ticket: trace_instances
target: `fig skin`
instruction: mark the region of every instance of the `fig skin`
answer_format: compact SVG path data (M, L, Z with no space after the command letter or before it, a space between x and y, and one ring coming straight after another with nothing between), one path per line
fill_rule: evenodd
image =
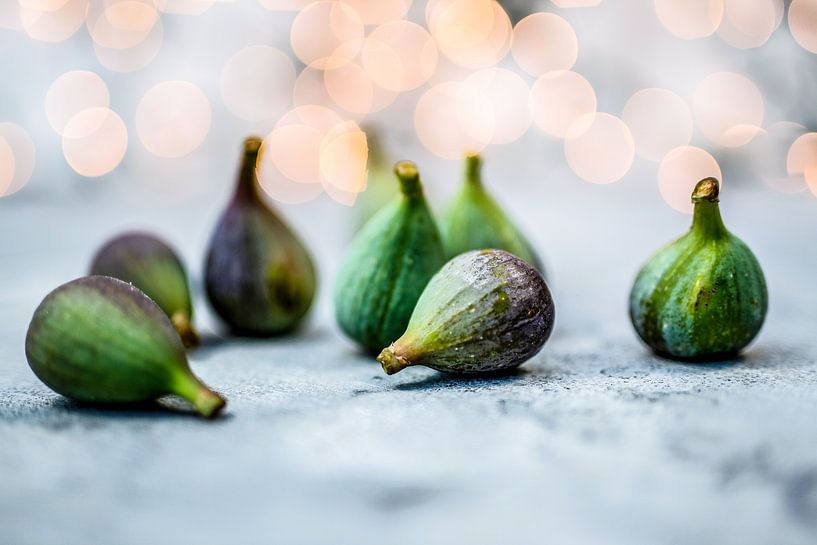
M174 394L189 400L202 416L212 418L227 404L223 397L207 388L190 370L183 345L169 319L159 306L134 286L117 279L103 276L89 276L72 281L57 288L46 297L35 311L26 336L26 356L32 370L40 380L57 393L78 401L115 404L151 401L165 395Z
M151 234L138 232L128 232L109 240L97 253L93 259L90 269L90 275L107 276L119 279L134 285L154 301L167 314L180 336L185 347L189 349L198 346L200 339L192 324L193 309L188 278L181 260L168 244Z
M761 267L748 246L727 230L722 221L719 209L719 182L713 178L706 178L698 183L692 195L694 214L690 231L655 254L639 272L631 292L629 310L631 321L640 338L659 355L667 358L692 361L715 361L733 358L756 337L764 321L768 305L767 287Z
M468 251L483 249L499 249L504 250L524 260L544 275L543 265L529 242L517 228L494 198L486 190L483 184L481 175L482 159L478 154L472 154L465 157L465 173L462 187L445 214L440 225L447 258L450 259Z
M334 300L337 321L343 332L365 349L375 354L384 346L398 338L405 329L416 303L429 280L445 263L444 253L438 229L426 203L416 166L409 162L401 162L394 167L400 186L400 194L373 217L354 238L341 265L335 288Z
M252 137L245 140L245 150L235 194L220 219L211 240L205 266L205 283L207 296L213 308L233 334L254 337L270 337L290 332L299 326L309 311L315 295L317 281L312 259L304 246L292 231L264 201L260 194L256 172L256 166L262 143L260 138Z
M536 270L520 258L501 250L479 250L465 253L448 262L431 280L419 300L406 331L399 339L382 351L378 358L386 374L393 374L411 365L423 365L442 372L461 374L496 373L516 368L537 354L550 336L555 321L555 308L547 283Z

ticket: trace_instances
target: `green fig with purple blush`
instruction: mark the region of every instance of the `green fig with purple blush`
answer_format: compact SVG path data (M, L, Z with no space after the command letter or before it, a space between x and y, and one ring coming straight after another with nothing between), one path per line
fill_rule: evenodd
M225 399L202 383L190 369L183 344L166 314L155 302L133 285L111 277L89 276L72 281L59 287L46 296L33 315L26 337L25 350L30 368L44 384L61 395L81 402L123 404L151 401L167 395L176 395L188 400L203 417L211 418L225 407Z
M170 246L159 238L147 233L129 232L120 235L108 241L94 256L90 269L90 274L113 277L132 284L153 300L167 315L176 329L185 347L192 348L199 344L199 337L192 323L193 308L188 278L181 260Z

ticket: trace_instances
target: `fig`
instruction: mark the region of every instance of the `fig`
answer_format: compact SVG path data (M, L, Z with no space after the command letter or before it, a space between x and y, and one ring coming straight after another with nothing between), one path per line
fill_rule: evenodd
M694 213L690 231L652 256L638 274L630 295L629 310L631 321L641 339L658 354L668 358L698 360L714 360L731 358L740 352L758 333L764 321L768 304L767 286L760 265L747 245L728 231L722 220L719 208L719 182L713 178L706 178L698 182L692 194Z
M543 273L542 264L531 245L516 227L497 202L486 190L483 184L481 175L482 159L478 154L472 154L465 157L465 166L464 183L445 214L440 226L446 255L450 259L458 255L472 250L489 249L501 249L519 257Z
M199 337L192 324L193 309L187 275L181 261L170 246L156 237L147 233L131 232L117 236L106 243L97 253L93 259L89 274L113 277L132 284L153 300L167 314L187 349L199 345Z
M538 271L521 259L505 251L492 249L467 252L451 260L432 278L419 300L404 334L381 352L377 359L387 374L393 374L411 365L423 365L442 372L462 374L491 373L509 370L521 365L539 352L549 337L554 324L555 308L548 286Z
M302 322L311 306L316 290L315 270L309 253L294 233L265 202L261 195L256 172L256 165L261 148L262 139L250 136L245 142L243 158L234 195L219 221L211 240L205 266L205 283L207 296L214 310L235 335L267 337L290 332Z
M405 329L415 305L427 283L446 261L439 233L425 200L417 168L411 162L400 162L393 169L399 182L400 194L376 214L354 238L341 265L334 296L337 322L344 333L364 348L374 353L400 336Z
M203 417L214 417L225 405L225 399L207 387L192 373L180 338L164 311L146 295L133 285L111 277L89 276L72 281L57 288L46 297L35 311L26 336L25 349L28 362L35 375L52 390L66 397L83 402L112 403L130 403L150 401L166 395L175 394L189 401Z

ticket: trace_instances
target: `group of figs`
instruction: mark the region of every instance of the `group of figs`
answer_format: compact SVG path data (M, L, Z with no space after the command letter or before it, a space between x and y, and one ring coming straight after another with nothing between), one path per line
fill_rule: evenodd
M481 182L481 157L472 154L465 159L465 181L438 225L426 201L416 165L402 161L395 166L396 191L379 189L391 197L360 229L347 251L335 283L334 302L339 328L365 351L375 355L388 375L413 365L422 365L444 372L462 374L501 372L517 367L540 351L553 329L555 310L539 256ZM26 337L26 355L33 372L54 391L79 401L110 403L142 402L173 394L188 400L205 418L214 416L226 405L223 397L203 384L190 370L185 351L198 345L190 287L183 263L166 243L147 233L127 233L107 242L95 255L88 275L51 291L36 310ZM757 335L767 311L767 292L761 267L747 246L724 227L719 210L719 182L709 177L699 182L693 192L694 214L691 231L653 255L637 276L630 298L630 316L637 333L657 354L681 360L712 360L734 356ZM305 246L261 197L255 169L263 141L247 138L235 191L211 238L204 271L205 291L212 308L234 335L266 337L289 333L303 321L314 299L317 284L314 264Z

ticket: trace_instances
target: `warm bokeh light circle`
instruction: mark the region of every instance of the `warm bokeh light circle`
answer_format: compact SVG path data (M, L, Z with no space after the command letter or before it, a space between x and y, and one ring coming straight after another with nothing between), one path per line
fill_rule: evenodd
M724 7L723 0L655 0L655 8L658 19L667 30L677 37L684 39L697 39L712 35L718 29L724 14Z
M189 154L202 144L210 130L212 116L210 102L202 90L191 82L183 81L168 81L159 84L147 91L139 103L136 113L136 130L140 140L147 150L158 157L169 158L178 158Z
M789 28L793 37L800 46L810 52L817 54L817 0L793 0L789 6L788 19Z
M102 46L95 42L93 46L95 56L102 66L112 71L122 73L134 72L145 67L155 59L161 49L164 39L164 30L162 22L159 18L145 39L134 47L125 49L107 48Z
M510 48L512 27L509 17L500 4L494 0L432 0L427 4L426 14L429 31L434 38L440 51L452 62L463 67L475 69L491 67L500 62L507 54Z
M419 25L408 21L393 21L382 25L373 30L364 42L361 54L361 62L371 79L379 86L387 90L398 92L407 91L420 86L430 78L437 66L438 58L437 48L430 34Z
M250 121L260 121L274 118L288 108L296 76L294 67L288 56L276 48L263 45L255 45L240 50L229 59L222 70L219 82L221 97L228 109L239 118Z
M531 102L533 114L533 119L537 126L546 133L557 138L563 138L574 121L583 115L595 113L597 106L596 94L591 84L580 74L570 71L555 71L544 75L536 80L531 89Z
M93 72L81 70L68 72L57 78L48 89L45 100L45 110L49 124L56 133L61 135L69 120L81 111L89 108L100 107L107 108L110 104L110 98L107 85L100 76Z
M507 144L516 140L526 132L532 123L532 110L530 100L530 91L524 79L514 72L503 68L489 68L475 72L463 81L463 85L468 86L474 93L478 93L485 97L485 102L479 102L490 104L493 111L491 115L494 121L493 134L490 143L498 145Z
M159 13L153 0L120 0L113 2L104 3L98 2L92 2L86 20L86 26L91 37L95 43L104 48L111 49L129 49L137 46L146 39L159 19Z
M16 173L16 163L14 151L3 135L0 133L0 196L5 196L10 188Z
M364 115L380 111L392 104L397 97L398 93L379 87L371 78L369 72L355 62L351 62L339 68L323 71L323 85L327 93L334 103L342 109L353 114Z
M676 94L665 89L655 88L647 88L639 91L632 95L625 105L622 114L622 119L630 129L634 138L638 155L650 161L660 161L666 153L677 147L687 145L692 138L694 125L691 111L684 100Z
M765 108L762 95L756 85L745 76L732 72L716 72L703 79L695 89L693 97L693 110L696 123L703 134L713 142L726 147L739 147L751 141L759 132L764 118Z
M524 18L516 24L513 30L513 36L511 50L512 55L517 64L528 73L534 76L540 76L548 72L556 70L569 70L576 63L578 52L578 42L575 32L572 27L563 17L550 13L535 13Z
M107 174L116 168L124 157L128 144L128 133L125 124L117 114L108 108L90 108L80 112L70 119L63 130L62 147L64 157L74 171L85 177L97 177Z
M38 10L21 5L19 14L21 26L27 35L36 40L54 43L65 41L76 33L83 25L89 5L89 0L67 0L64 4L52 10Z
M659 165L658 178L659 192L667 204L678 211L687 214L692 214L693 206L691 202L691 194L697 182L706 177L713 177L722 182L722 175L720 167L714 157L701 148L689 146L682 146L668 152Z
M356 11L342 2L321 0L312 3L299 12L292 24L290 32L290 40L293 51L298 58L308 66L319 69L328 69L339 68L352 60L358 53L362 45L364 36L364 25Z
M750 2L743 0L724 0L724 15L717 32L719 37L731 46L743 49L756 48L766 43L772 34L779 26L783 18L784 8L783 0L754 0Z
M377 25L399 19L405 16L412 4L412 0L339 0L355 10L366 25Z
M620 180L629 170L634 160L635 146L632 135L625 123L615 116L605 113L596 113L583 115L572 123L565 136L564 151L568 164L575 174L589 182L599 184L608 184Z
M817 168L817 132L808 132L798 137L791 145L786 156L786 170L789 175L794 175L805 176L806 172Z
M9 147L13 155L13 161L5 164L3 159L0 159L0 197L14 194L25 186L30 180L34 170L36 161L36 153L34 143L27 131L18 125L8 122L0 123L0 136ZM8 177L12 170L14 175Z

